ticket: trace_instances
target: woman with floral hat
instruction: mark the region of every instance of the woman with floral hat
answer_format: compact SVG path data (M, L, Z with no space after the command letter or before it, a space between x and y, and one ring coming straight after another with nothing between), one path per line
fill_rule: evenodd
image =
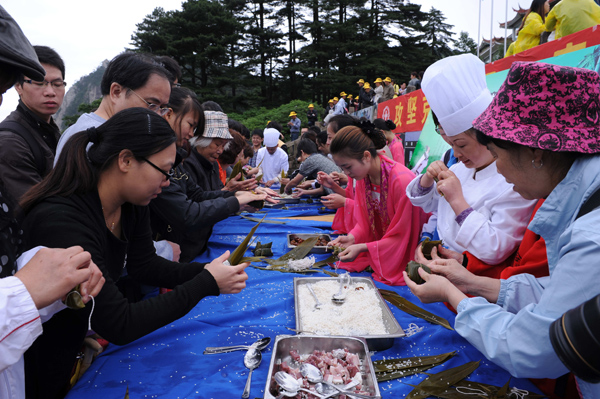
M422 89L454 149L454 153L460 162L448 168L440 161L431 163L424 174L416 177L407 188L407 195L413 204L422 208L426 212L437 211L437 227L432 231L423 231L438 237L450 249L461 253L467 251L488 264L495 265L505 260L515 251L522 239L536 202L526 200L513 191L513 187L497 171L494 157L486 147L478 143L471 122L482 113L493 99L485 83L484 63L471 53L442 59L430 66L424 74ZM420 256L418 246L416 257Z
M546 244L550 276L538 278L528 274L521 274L502 280L472 275L454 260L438 260L429 265L434 274L420 273L426 283L420 286L408 281L409 288L424 302L447 301L458 310L454 328L489 359L515 376L534 378L557 378L568 371L554 351L549 334L550 325L568 310L600 294L600 269L596 265L600 249L600 209L600 154L600 130L599 126L600 78L597 73L589 70L538 63L515 62L491 105L474 122L478 140L487 146L496 160L498 171L514 185L514 190L527 199L545 199L528 228L543 237ZM600 384L592 384L579 380L579 389L584 398L600 398ZM469 299L465 294L476 296Z

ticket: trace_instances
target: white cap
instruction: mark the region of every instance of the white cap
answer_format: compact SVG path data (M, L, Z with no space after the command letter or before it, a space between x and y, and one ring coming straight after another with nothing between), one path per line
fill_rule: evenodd
M463 54L445 58L434 63L424 73L421 85L423 91L431 108L436 115L442 128L448 136L454 136L472 128L472 122L492 103L492 96L486 84L485 75L485 65L479 58L472 54Z
M279 131L273 128L268 128L264 130L264 145L267 147L276 147L278 144L280 133Z

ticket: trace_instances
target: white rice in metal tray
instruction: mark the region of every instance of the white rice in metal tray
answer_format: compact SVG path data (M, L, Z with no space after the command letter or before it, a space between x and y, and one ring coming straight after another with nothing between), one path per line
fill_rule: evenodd
M320 281L311 284L319 300L323 304L320 309L314 309L315 301L305 284L298 285L298 292L299 314L302 330L314 332L319 335L357 336L380 335L388 333L383 321L383 315L375 290L365 283L353 283L347 293L346 301L341 305L334 304L331 300L332 295L339 291L339 281Z

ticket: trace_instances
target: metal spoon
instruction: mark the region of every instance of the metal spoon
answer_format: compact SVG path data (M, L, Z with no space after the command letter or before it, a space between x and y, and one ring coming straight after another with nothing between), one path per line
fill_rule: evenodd
M281 388L280 397L281 395L285 396L292 397L297 395L299 391L310 393L310 394L323 399L327 398L327 396L321 395L315 392L301 387L300 383L291 375L283 371L275 372L274 378L277 383Z
M330 383L323 380L323 375L321 371L315 366L308 363L303 363L300 368L300 372L308 381L312 383L316 383L315 389L321 394L327 395L331 395L332 391L329 389L334 389L338 392L345 395L350 395L359 398L373 398L369 395L364 395L347 391L346 389L342 388Z
M320 309L323 304L320 302L317 296L312 287L312 284L308 283L307 286L308 289L314 298L316 303L315 302L314 308L315 310Z
M251 345L237 345L217 347L208 347L204 350L204 354L217 354L224 353L241 350L248 350L252 347L262 351L264 349L270 344L271 338L269 337L264 337L256 341Z
M350 285L350 274L346 272L346 273L339 275L340 286L339 287L339 291L332 296L332 302L335 304L340 305L344 303L346 298L346 293L343 291L344 285Z
M251 377L253 370L257 368L260 364L262 359L261 351L255 348L251 348L246 354L244 358L244 365L250 370L248 376L244 390L242 396L243 399L249 398L250 392Z

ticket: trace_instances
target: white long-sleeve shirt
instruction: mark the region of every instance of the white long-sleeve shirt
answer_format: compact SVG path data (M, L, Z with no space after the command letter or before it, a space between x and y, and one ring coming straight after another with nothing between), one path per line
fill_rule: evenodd
M467 251L483 261L492 265L502 262L516 249L521 242L536 201L525 200L512 189L513 185L506 182L503 176L497 172L496 163L494 162L487 167L475 173L475 169L466 168L462 163L454 164L450 169L461 182L464 198L473 210L461 224L457 223L456 215L448 202L437 191L435 182L433 189L421 196L417 196L417 186L421 176L417 176L408 186L406 192L412 204L420 207L426 212L437 211L437 229L440 238L448 248L460 253Z
M262 179L263 183L272 180L280 181L279 180L282 171L288 172L289 168L288 155L280 148L278 148L273 155L269 154L266 147L259 149L257 157L257 165L260 164L260 169L263 175Z

